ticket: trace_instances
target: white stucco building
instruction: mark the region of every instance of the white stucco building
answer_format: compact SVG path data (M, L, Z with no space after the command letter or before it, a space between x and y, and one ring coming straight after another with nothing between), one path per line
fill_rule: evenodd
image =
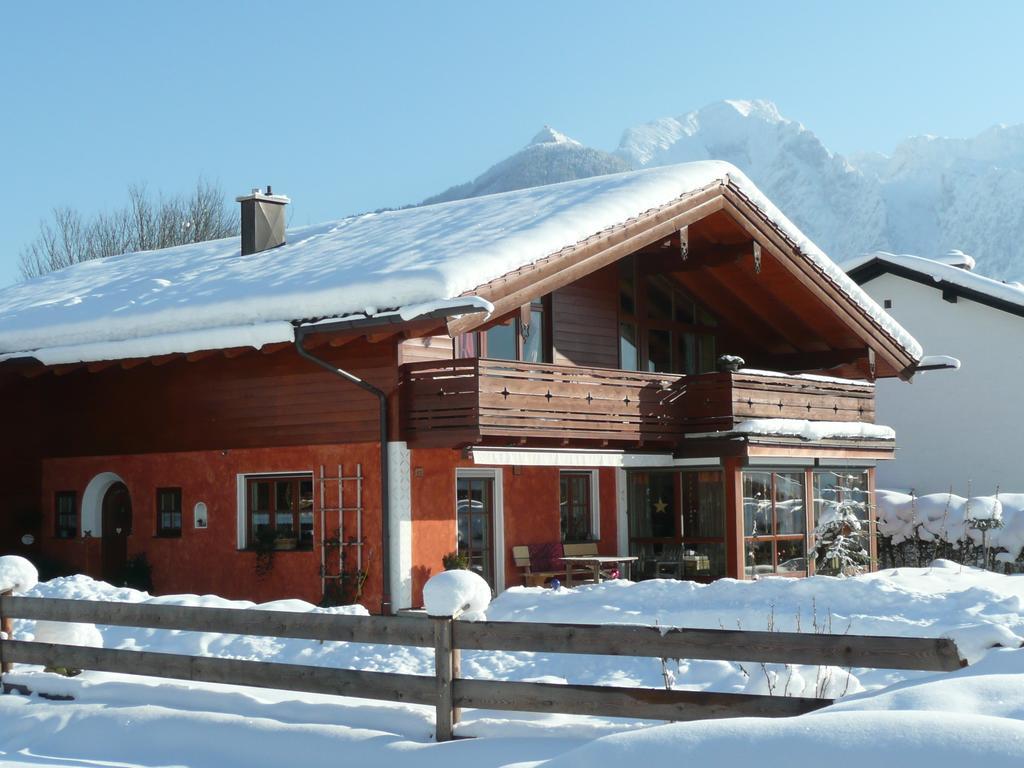
M877 251L844 264L850 276L920 341L927 351L956 357L961 363L959 370L922 371L914 376L912 386L884 379L877 384L877 420L896 429L898 447L895 461L880 463L877 472L878 488L913 490L920 494L950 490L961 495L992 495L998 486L1002 492L1024 492L1024 285L997 281L972 272L975 260L955 250L941 261Z

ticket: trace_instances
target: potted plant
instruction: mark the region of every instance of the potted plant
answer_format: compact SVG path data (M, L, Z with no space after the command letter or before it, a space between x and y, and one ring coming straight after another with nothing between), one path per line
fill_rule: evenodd
M469 570L469 560L468 556L457 551L453 551L446 554L442 557L442 563L445 570Z

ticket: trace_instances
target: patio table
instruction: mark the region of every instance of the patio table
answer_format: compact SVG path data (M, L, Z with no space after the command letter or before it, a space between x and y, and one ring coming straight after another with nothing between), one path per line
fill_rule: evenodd
M626 577L629 578L629 565L638 560L638 556L617 556L585 555L583 556L564 556L559 559L570 565L577 564L592 568L595 583L601 583L601 568L605 565L617 563L623 564L626 569ZM571 566L567 571L567 586L572 586L572 571Z

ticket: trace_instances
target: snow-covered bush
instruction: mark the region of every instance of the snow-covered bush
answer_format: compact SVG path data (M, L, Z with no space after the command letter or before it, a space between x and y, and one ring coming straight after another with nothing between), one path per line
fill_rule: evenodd
M1024 493L998 493L993 496L962 497L951 493L938 493L918 496L880 489L877 493L878 539L878 554L881 567L924 566L936 559L944 559L1000 571L1024 567Z

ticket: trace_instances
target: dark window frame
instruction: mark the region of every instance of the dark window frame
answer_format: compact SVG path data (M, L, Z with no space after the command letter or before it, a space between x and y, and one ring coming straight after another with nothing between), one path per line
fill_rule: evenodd
M178 487L158 487L155 493L156 525L156 536L162 538L178 538L182 537L183 521L183 506L182 489ZM171 509L164 509L163 502L166 497L173 499ZM165 525L165 514L169 516L170 525ZM175 519L178 524L174 525Z
M79 530L79 513L76 491L57 491L55 495L54 508L55 517L54 526L54 538L69 540L77 537ZM71 510L62 509L61 501L70 500ZM66 524L70 519L71 525Z
M548 294L529 303L482 329L459 336L456 342L456 353L458 357L472 357L496 359L509 359L494 357L488 343L488 332L500 326L511 327L514 338L515 352L514 361L542 364L551 363L553 358L553 329L551 295ZM524 361L527 339L539 330L541 334L540 353L541 360L531 361ZM540 329L535 328L534 313L540 313Z
M281 538L296 538L295 551L310 551L314 548L316 499L315 494L314 477L312 471L299 473L261 474L248 474L244 476L244 524L246 549L256 549L257 536L260 525L254 521L254 514L264 513L268 514L268 524L280 528L278 518L290 511L292 519L291 526L293 536ZM266 510L252 509L253 487L262 484L270 484L268 501L271 506ZM308 535L304 535L302 524L302 485L305 481L310 485L309 497L310 501L309 512ZM290 510L277 509L278 489L279 483L291 486L291 495Z
M619 271L618 310L619 332L619 368L625 370L650 371L650 347L652 332L669 333L670 370L655 372L692 375L713 372L720 343L721 323L715 314L694 298L686 290L634 255L630 255L620 261ZM659 282L669 291L672 304L669 320L650 317L648 284ZM623 326L632 328L636 358L635 367L623 360ZM693 337L693 371L685 371L686 363L680 350L684 334ZM693 322L684 322L676 319L679 314L675 303L683 297L690 306ZM625 307L632 303L632 313Z
M559 471L559 484L560 538L563 543L588 543L597 541L594 528L594 495L593 491L594 477L592 471L580 470ZM582 480L583 494L585 498L585 535L570 537L567 522L571 522L572 516L572 510L577 501L572 483L567 482L570 478ZM574 535L579 532L573 531Z

